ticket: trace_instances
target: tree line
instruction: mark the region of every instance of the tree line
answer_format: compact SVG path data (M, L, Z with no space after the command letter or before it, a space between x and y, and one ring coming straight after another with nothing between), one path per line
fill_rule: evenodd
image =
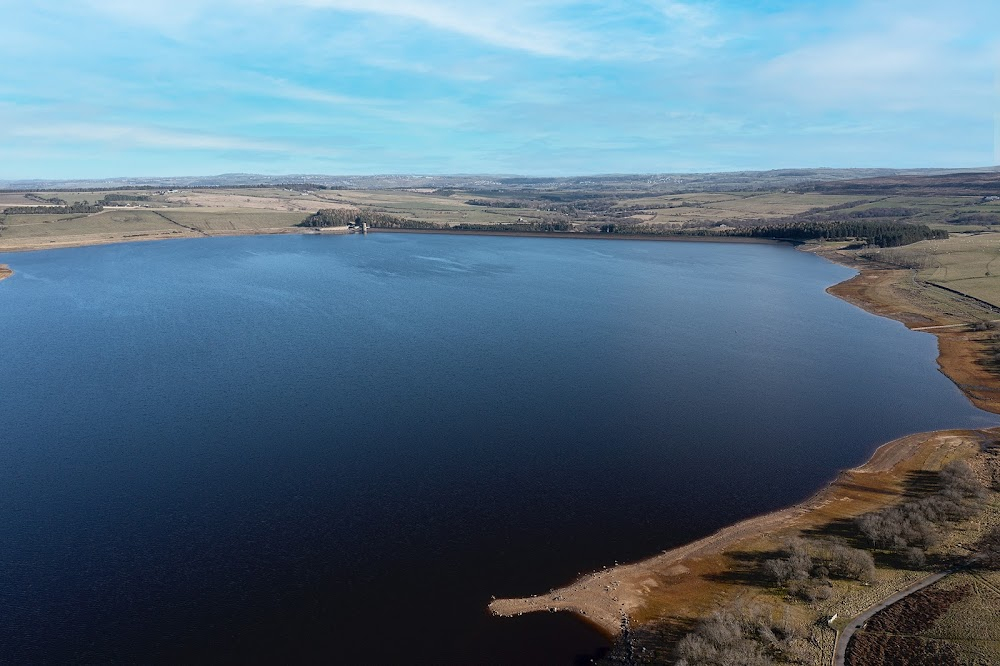
M387 213L365 209L343 208L336 209L322 209L310 215L296 226L310 228L324 228L342 226L358 226L365 224L372 228L423 229L437 229L443 227L433 223L397 217Z
M553 216L549 216L539 220L492 224L462 223L455 225L448 225L400 217L383 212L364 209L345 208L341 209L324 209L310 215L296 226L311 228L324 228L340 226L359 226L366 223L369 228L381 228L427 230L483 231L516 233L521 232L564 232L572 230L572 222Z
M484 199L470 199L465 202L468 205L495 208L521 208L525 206L525 203L516 201L508 201Z
M97 204L108 204L118 202L142 202L149 201L150 197L147 195L122 194L114 193L105 195Z
M450 227L451 229L473 231L496 231L517 233L518 232L564 232L572 230L572 225L568 220L554 219L544 219L536 221L525 221L514 223L484 224L463 223Z
M103 206L98 204L90 204L87 202L76 202L72 204L63 206L19 206L4 208L2 215L33 214L64 214L87 213L95 213L103 210Z
M45 197L32 193L24 194L25 198L47 204L62 205L68 204L65 200L58 197Z
M926 225L921 225L861 219L863 220L829 222L810 222L759 226L746 229L729 229L721 231L721 235L741 236L796 240L820 240L841 241L856 240L879 247L896 247L911 244L922 240L943 239L948 238L948 231L931 229Z

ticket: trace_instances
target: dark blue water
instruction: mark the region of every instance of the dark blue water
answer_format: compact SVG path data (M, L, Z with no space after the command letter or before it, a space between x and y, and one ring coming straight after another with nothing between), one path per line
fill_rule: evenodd
M612 562L639 558L707 534L729 522L801 500L843 468L861 463L879 443L913 431L997 423L972 407L935 366L935 339L863 312L823 293L852 272L785 247L414 235L231 237L0 255L17 273L0 286L0 654L5 662L362 663L570 663L601 648L604 639L569 616L493 619L484 611L490 597L537 593Z

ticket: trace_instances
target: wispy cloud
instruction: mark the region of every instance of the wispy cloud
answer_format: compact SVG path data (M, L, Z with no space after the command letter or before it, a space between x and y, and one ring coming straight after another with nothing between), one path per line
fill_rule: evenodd
M87 0L91 6L114 20L130 22L178 36L210 12L228 11L234 19L245 13L278 12L299 9L375 16L461 37L479 44L539 56L583 60L603 60L633 57L648 58L651 53L681 52L688 47L705 46L719 40L718 30L710 37L706 30L715 24L707 5L669 0L653 0L637 3L618 0L597 4L578 0L507 0L502 3L472 3L461 0L246 0L239 2L232 0L146 0L139 4L127 0ZM654 30L661 39L650 39L649 30ZM646 25L632 20L640 17L646 20Z
M979 22L975 16L954 12L950 6L941 5L916 14L887 5L866 5L838 17L839 29L810 43L795 47L769 60L758 69L753 81L762 91L810 109L866 109L870 111L906 112L918 110L937 111L973 111L991 96L989 84L997 73L996 45L969 40Z
M298 5L312 8L373 14L416 22L436 30L453 33L494 46L546 56L586 57L591 46L590 36L573 28L564 21L549 17L532 6L516 2L496 4L484 3L471 6L467 3L427 0L291 0Z
M262 75L247 75L238 79L219 82L219 87L225 90L293 101L315 103L340 107L358 107L369 109L395 104L390 100L341 94L326 89L304 85L284 79Z
M132 147L164 148L180 150L230 150L287 152L296 148L289 145L264 140L196 133L166 129L128 125L87 123L45 123L40 125L20 124L0 132L11 138L28 139L59 143L71 142L86 144L96 143Z
M138 2L131 0L85 0L86 5L95 10L116 21L135 24L169 34L182 36L192 23L196 22L208 5L204 0L145 0Z

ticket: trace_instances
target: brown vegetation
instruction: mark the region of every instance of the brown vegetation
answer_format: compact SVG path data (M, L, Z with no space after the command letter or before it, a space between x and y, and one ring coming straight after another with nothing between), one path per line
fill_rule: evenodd
M806 645L809 634L808 628L799 620L786 613L776 614L770 608L763 606L737 607L715 612L697 623L693 631L680 640L677 647L678 666L713 666L719 664L739 664L743 666L768 666L778 659L786 663L808 663L810 652Z
M971 587L967 585L954 589L947 590L930 587L910 595L875 615L854 637L847 652L847 665L852 666L884 666L909 664L946 665L961 663L958 647L947 641L929 639L917 635L931 629L950 607L970 594Z
M961 663L957 647L951 643L910 636L885 635L865 632L860 632L853 637L847 656L847 663L851 666L957 666Z

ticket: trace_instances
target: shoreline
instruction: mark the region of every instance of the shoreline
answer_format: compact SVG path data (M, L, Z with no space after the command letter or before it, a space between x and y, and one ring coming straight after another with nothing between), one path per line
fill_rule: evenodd
M840 471L834 480L803 501L786 508L737 522L698 540L629 564L618 565L582 576L568 585L531 597L496 599L487 606L494 616L510 617L529 612L570 611L612 639L619 636L626 621L632 626L654 618L643 616L655 598L658 616L695 618L711 606L695 610L685 597L684 588L700 588L693 598L704 597L708 589L716 599L739 586L708 582L702 576L728 572L724 555L736 545L759 544L828 516L832 502L841 510L832 513L837 518L849 504L851 516L897 501L902 492L886 493L886 489L867 488L857 477L864 474L897 475L921 458L935 457L935 450L958 438L974 446L985 437L997 434L1000 428L974 430L944 430L910 435L882 444L862 467ZM872 314L900 321L909 329L934 334L938 344L937 367L981 410L1000 415L1000 378L981 366L976 343L985 340L991 333L971 331L961 312L941 311L927 293L935 285L918 285L910 270L882 267L835 250L800 245L800 249L859 272L855 276L827 288L826 292ZM967 313L983 312L982 303L952 292L951 297L968 306ZM876 496L865 502L866 489Z
M933 284L917 282L911 269L884 267L832 250L818 250L813 253L829 261L859 271L856 276L827 288L828 293L871 314L900 322L910 330L935 335L938 347L937 363L940 371L953 382L977 408L1000 415L1000 375L983 366L980 346L988 342L993 331L973 331L970 324L996 318L995 308L976 299Z
M212 230L187 233L179 231L77 236L66 236L42 239L30 239L7 246L0 238L0 253L23 252L114 244L195 238L259 235L345 235L354 233L343 227L318 229L293 227L274 227L259 229L235 230ZM602 234L567 232L518 232L448 229L415 229L369 228L368 234L392 233L411 234L431 234L504 237L609 240L633 240L667 242L695 242L782 245L795 245L792 241L735 236L704 236L621 234Z
M986 439L1000 435L1000 427L991 428L945 430L907 435L881 445L863 465L839 472L834 480L805 500L788 507L742 520L700 539L633 563L618 565L584 575L567 585L530 597L494 599L487 607L497 617L513 617L532 612L572 612L612 640L620 636L626 615L632 628L655 618L671 617L698 618L712 606L704 600L725 597L737 584L715 581L731 569L725 554L739 545L743 551L761 551L779 541L783 535L819 525L831 520L854 516L893 503L904 494L903 477L913 470L937 469L962 451L977 450ZM687 597L684 592L696 589L698 593ZM891 493L886 486L896 486Z
M494 231L484 230L450 229L415 229L369 228L368 233L407 233L505 237L534 238L556 238L604 240L630 240L676 242L697 242L780 245L795 244L791 241L765 238L738 236L704 236L682 235L624 234L610 234L575 232Z

